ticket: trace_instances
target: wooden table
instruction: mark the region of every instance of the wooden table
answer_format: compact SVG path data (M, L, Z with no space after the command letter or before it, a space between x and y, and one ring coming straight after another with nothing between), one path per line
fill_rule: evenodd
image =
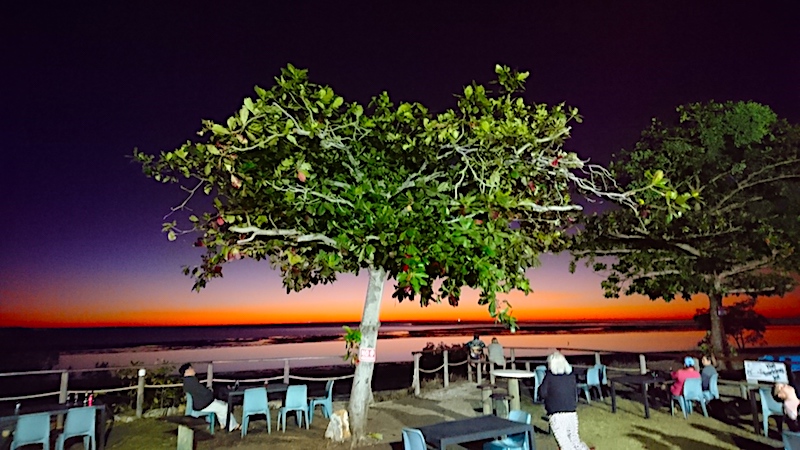
M512 421L492 415L487 415L478 417L460 420L443 422L419 428L425 439L426 443L436 449L444 450L447 445L490 439L518 433L526 433L530 450L536 450L535 441L533 437L533 427L529 424Z
M261 386L239 386L238 388L228 391L227 398L227 422L229 425L232 414L234 400L238 401L239 397L243 399L245 390L252 388L257 388ZM267 390L267 394L287 391L289 385L282 383L271 383L265 386Z
M535 376L535 372L513 369L499 369L494 371L495 377L503 377L508 378L509 394L511 396L510 403L510 410L520 410L520 401L519 378L532 378Z
M5 429L9 428L13 430L16 425L19 416L27 414L47 414L51 416L63 414L67 413L70 408L85 407L81 405L52 404L39 405L27 407L23 405L18 414L4 416L0 417L0 429ZM95 438L98 450L103 450L105 443L105 431L107 416L107 411L105 405L97 403L90 407L100 411L99 418L99 424L96 423L95 432ZM8 442L3 442L2 448L7 448L6 445L11 443L13 433L7 437ZM96 420L98 420L97 414L95 414Z
M642 402L644 406L644 414L646 419L650 419L650 408L648 396L648 386L658 384L670 384L674 381L670 378L659 375L646 374L642 375L631 375L609 378L610 383L612 407L612 412L616 414L616 394L615 383L626 384L631 384L640 386L642 394Z

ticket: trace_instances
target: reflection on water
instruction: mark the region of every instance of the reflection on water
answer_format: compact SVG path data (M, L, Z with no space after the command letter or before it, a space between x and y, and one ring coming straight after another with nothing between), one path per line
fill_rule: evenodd
M155 346L118 351L64 354L60 355L58 369L70 368L75 369L93 368L97 363L106 362L112 367L128 366L133 361L140 361L146 364L169 362L178 364L189 361L214 361L215 372L254 370L284 367L282 358L325 357L324 359L309 359L290 362L292 367L305 367L343 364L344 345L342 341L313 342L258 345L229 345L218 347L167 349ZM623 352L653 352L694 350L705 332L695 330L674 331L642 331L628 332L507 335L498 336L504 347L528 347L536 349L514 351L517 357L543 356L552 348L563 348ZM377 362L405 362L413 360L412 352L422 350L427 343L462 344L471 339L471 331L459 336L425 337L409 337L406 330L386 330L392 332L393 339L379 339L377 347ZM799 326L773 326L768 328L765 336L769 346L800 346L798 336ZM483 339L488 343L492 336L486 335Z

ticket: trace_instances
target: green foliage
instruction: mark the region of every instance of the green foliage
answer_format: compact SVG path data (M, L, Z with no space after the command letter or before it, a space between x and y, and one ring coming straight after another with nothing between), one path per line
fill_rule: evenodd
M757 301L757 297L752 297L737 302L729 307L725 308L724 319L724 332L728 339L732 341L740 351L749 346L755 346L767 344L764 338L766 327L769 323L768 319L754 310ZM709 310L707 309L698 309L693 319L697 324L700 329L710 329L710 323Z
M796 286L790 272L798 267L797 244L800 238L799 204L797 198L800 176L800 128L777 118L770 108L753 102L693 104L678 108L678 122L669 125L655 119L631 151L625 151L610 169L626 190L652 184L652 177L643 176L648 168L658 167L675 182L675 189L688 194L669 193L666 204L659 204L643 196L648 205L637 211L626 209L613 210L586 219L584 232L577 237L572 253L576 260L584 258L598 271L606 271L607 278L601 283L607 297L615 297L621 294L640 294L669 301L677 297L688 299L701 292L717 299L732 294L781 295ZM642 228L642 217L648 221L648 228Z
M342 326L345 331L344 337L346 353L343 359L346 361L350 361L352 365L357 365L359 361L359 351L361 340L361 331L358 329L353 329L347 326Z
M531 292L524 270L537 265L540 252L559 252L567 247L567 231L582 208L571 200L573 187L601 194L594 182L604 180L602 171L597 172L562 147L574 122L581 122L576 108L527 103L520 95L528 74L497 65L494 90L475 82L465 87L454 108L433 115L422 103L393 103L384 91L366 105L346 101L329 87L310 82L305 71L288 65L269 89L255 88L256 97L244 99L243 106L222 124L204 121L200 139L156 156L134 152L145 173L159 182L179 182L190 195L175 211L181 211L193 196L202 192L213 197L213 211L187 217L188 227L179 228L177 220L163 224L169 240L190 232L200 234L194 245L207 249L200 266L183 268L198 290L222 273L224 264L242 258L265 259L281 271L287 292L334 281L339 273L356 273L367 268L382 268L396 283L394 296L398 301L415 300L423 306L444 300L456 307L464 287L477 289L492 318L516 328L510 305L497 297L513 290ZM655 175L631 194L617 193L616 199L631 201L635 195L656 195L668 191L665 180ZM575 171L588 171L592 177L578 178Z
M181 403L183 397L182 388L165 387L158 389L145 389L144 409L171 407ZM176 370L176 366L169 362L165 362L156 368L148 368L145 375L145 385L166 385L173 384L175 380L174 375ZM138 370L143 366L143 362L139 361L131 361L130 368L121 369L117 371L117 375L123 382L127 382L129 386L138 386ZM135 402L137 393L134 389L127 392L132 402Z

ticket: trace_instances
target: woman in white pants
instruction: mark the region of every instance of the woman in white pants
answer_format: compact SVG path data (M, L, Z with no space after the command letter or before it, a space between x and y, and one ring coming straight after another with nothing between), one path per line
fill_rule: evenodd
M588 450L589 448L579 437L579 425L576 411L577 401L577 382L571 366L561 352L556 351L547 357L548 369L538 393L544 400L546 412L550 417L549 421L551 429L561 450Z

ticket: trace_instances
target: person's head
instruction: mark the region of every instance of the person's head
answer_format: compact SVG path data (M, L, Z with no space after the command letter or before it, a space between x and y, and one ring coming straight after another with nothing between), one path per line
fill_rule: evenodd
M716 361L713 355L705 354L707 355L703 355L701 359L701 363L703 367L716 365Z
M684 367L687 368L695 368L695 362L694 358L690 356L686 356L684 359Z
M566 359L566 357L557 350L549 355L547 359L547 363L549 371L555 375L570 374L572 373L572 368Z
M189 376L194 376L196 373L191 363L186 363L182 365L181 365L178 371L179 371L180 375L184 377Z
M797 398L796 390L790 385L782 383L776 383L774 387L773 393L774 397L782 401L793 400Z
M478 334L474 334L473 336L473 340L478 340L480 339L480 335Z
M495 337L493 337L491 342L495 344L499 343L498 339Z

